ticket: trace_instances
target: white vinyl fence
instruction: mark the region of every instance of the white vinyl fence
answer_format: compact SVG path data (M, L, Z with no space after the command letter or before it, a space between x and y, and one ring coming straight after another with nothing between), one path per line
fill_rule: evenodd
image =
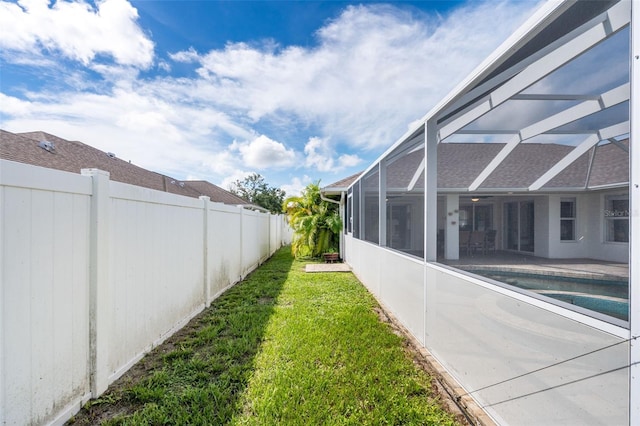
M96 397L146 353L185 324L225 290L242 279L283 245L290 242L290 231L282 217L212 202L206 197L195 199L111 181L107 172L85 169L81 175L0 160L0 425L62 424L91 397Z

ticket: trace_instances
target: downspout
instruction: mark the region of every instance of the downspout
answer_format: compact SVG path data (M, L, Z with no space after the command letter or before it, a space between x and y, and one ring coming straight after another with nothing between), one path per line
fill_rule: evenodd
M341 221L344 225L344 221L342 205L344 198L344 193L342 190L341 194L341 198L340 201L336 201L328 198L324 196L322 192L320 192L320 196L321 200L339 205L339 213ZM340 258L342 258L343 248L344 243L343 238L343 232L340 232L339 237L339 254Z

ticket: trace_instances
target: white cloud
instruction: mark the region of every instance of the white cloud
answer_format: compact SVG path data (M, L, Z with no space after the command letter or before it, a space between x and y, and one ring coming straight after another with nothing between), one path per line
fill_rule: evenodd
M158 69L159 69L168 73L171 72L171 65L167 62L163 60L160 60L157 65Z
M52 102L51 97L41 96L31 101L0 94L0 101L4 108L11 109L11 118L4 114L1 128L15 132L41 130L72 140L80 140L104 151L114 152L122 159L131 160L137 165L181 178L189 174L208 176L229 173L236 169L240 163L219 141L215 133L218 125L222 128L229 129L226 119L215 111L197 109L164 102L141 94L119 89L108 95L86 94L67 94L63 96L64 102ZM250 133L238 131L237 136L245 136Z
M324 139L315 137L309 139L304 148L304 152L306 156L305 167L313 168L321 172L338 172L346 168L352 167L358 164L362 161L357 155L351 154L341 154L336 160L337 152L328 139Z
M348 154L342 154L338 159L338 163L340 168L348 168L353 167L361 163L362 159L356 155Z
M328 141L317 137L311 137L304 148L304 152L306 155L306 167L314 167L320 171L329 171L333 169L334 161L332 157L334 153L329 144Z
M226 176L218 185L224 189L229 190L233 188L236 181L243 181L247 177L254 173L253 171L237 170Z
M12 61L13 52L22 52L21 57L27 52L36 57L46 53L58 52L67 58L75 60L87 65L98 55L109 55L120 65L148 68L153 63L153 43L136 24L138 16L137 11L127 0L109 0L97 1L96 8L82 1L57 1L52 4L47 0L20 0L17 4L4 1L0 2L0 48L5 51L3 58L8 61Z
M352 146L366 149L387 146L402 134L407 122L423 115L453 87L494 48L498 46L526 16L534 3L484 2L457 9L447 16L414 16L393 6L383 5L350 6L339 16L317 32L318 47L306 49L294 46L280 49L272 44L257 47L246 43L230 43L225 48L198 55L192 48L175 57L184 60L200 60L201 66L198 72L218 103L241 112L253 120L277 120L279 116L294 115L302 124L318 125L335 140L345 140Z
M261 135L249 142L234 142L229 149L239 151L242 156L242 160L247 166L262 170L270 168L279 168L294 165L296 156L294 150L288 148L283 144L273 140L263 135Z
M169 54L169 56L173 61L187 63L196 62L200 60L200 57L196 50L191 46L188 50Z
M293 177L289 184L284 184L279 188L286 192L286 197L299 196L304 188L313 180L308 176L304 174L303 178Z

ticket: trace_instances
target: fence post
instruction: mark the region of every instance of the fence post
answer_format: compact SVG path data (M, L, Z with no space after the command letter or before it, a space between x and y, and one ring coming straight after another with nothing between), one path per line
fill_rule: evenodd
M237 206L240 210L240 257L239 255L240 261L240 281L244 280L245 276L244 257L245 259L244 252L244 208L241 206Z
M109 173L98 169L81 169L81 175L92 177L92 195L91 199L89 256L90 262L89 318L90 384L92 397L96 398L107 389L109 382L109 333L111 318L111 304L109 286L108 260L109 242Z
M199 197L203 202L203 207L204 211L203 218L203 265L204 269L203 273L204 289L204 297L205 307L209 307L211 302L210 300L211 296L209 268L209 219L210 197L206 196L201 196Z
M0 302L0 424L6 424L6 413L9 409L6 405L5 388L5 365L4 330L5 315L4 306L4 300ZM5 235L3 234L4 228L4 220L6 212L5 210L6 206L4 198L3 176L1 164L0 166L0 292L5 298L5 277L4 273L5 269L4 261L4 241Z

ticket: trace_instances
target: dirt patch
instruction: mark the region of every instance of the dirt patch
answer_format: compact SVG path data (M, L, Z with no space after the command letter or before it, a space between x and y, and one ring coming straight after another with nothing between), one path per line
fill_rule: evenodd
M81 411L71 418L66 424L75 426L96 425L119 416L131 414L142 407L142 404L130 400L127 390L144 379L152 375L154 371L162 367L164 356L179 348L179 342L194 335L204 326L203 318L208 311L204 310L183 327L158 346L153 349L134 365L122 376L111 384L105 393L95 400L91 400L85 404Z

